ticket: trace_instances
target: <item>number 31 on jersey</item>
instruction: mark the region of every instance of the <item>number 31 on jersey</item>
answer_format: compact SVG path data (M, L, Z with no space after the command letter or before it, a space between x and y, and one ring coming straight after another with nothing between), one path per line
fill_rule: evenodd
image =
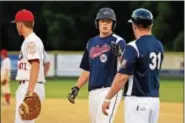
M153 63L149 64L150 69L153 70L157 68L159 70L160 69L161 61L161 52L157 53L153 52L151 52L149 57L151 57L149 58L153 61L151 62Z

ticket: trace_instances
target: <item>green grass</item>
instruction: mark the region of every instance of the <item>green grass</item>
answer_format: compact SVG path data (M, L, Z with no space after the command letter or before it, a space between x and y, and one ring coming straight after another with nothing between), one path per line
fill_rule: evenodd
M179 102L183 102L183 81L181 80L161 80L160 91L161 101ZM46 87L46 97L51 98L66 98L66 97L70 90L73 85L75 85L76 79L62 79L58 80L52 79L48 79L45 87ZM88 94L87 85L81 89L79 94L78 97L79 98L87 98L88 96ZM15 96L15 93L16 89L18 86L19 85L18 82L12 81L11 83L12 95Z
M160 93L161 101L166 101L179 102L183 102L183 98L184 90L183 92L184 87L184 83L183 80L164 80L166 81L162 81L161 84L160 89Z

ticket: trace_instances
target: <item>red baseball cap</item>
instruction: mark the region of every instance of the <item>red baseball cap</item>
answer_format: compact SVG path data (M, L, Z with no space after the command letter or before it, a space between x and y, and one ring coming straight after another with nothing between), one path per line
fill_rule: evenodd
M16 14L15 16L15 20L11 21L11 23L13 23L21 21L26 22L30 22L34 21L34 16L32 12L28 10L24 9L23 10L19 10Z
M8 51L4 49L2 49L0 53L2 53L0 54L7 57L8 55Z

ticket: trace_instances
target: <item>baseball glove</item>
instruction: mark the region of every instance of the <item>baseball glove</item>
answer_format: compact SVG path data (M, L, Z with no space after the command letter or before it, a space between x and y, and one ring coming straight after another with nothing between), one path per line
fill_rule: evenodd
M8 81L6 79L1 82L3 84L1 85L6 85L6 84Z
M77 97L79 90L80 89L76 86L75 86L71 88L71 91L68 95L68 99L70 103L75 104L75 98Z
M37 93L33 92L28 92L25 97L22 104L19 106L19 113L23 121L24 120L32 120L38 117L40 113L41 109L41 102L39 96L38 97Z

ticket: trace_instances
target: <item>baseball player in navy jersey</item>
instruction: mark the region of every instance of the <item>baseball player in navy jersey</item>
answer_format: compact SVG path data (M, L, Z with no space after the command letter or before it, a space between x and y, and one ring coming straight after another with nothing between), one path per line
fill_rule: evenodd
M110 113L106 111L110 106L113 98L119 91L122 87L126 87L124 89L125 100L124 107L124 123L156 123L158 122L160 102L159 97L159 87L160 85L159 80L159 76L163 59L164 52L163 47L159 40L156 39L152 34L153 16L150 11L143 8L140 8L133 11L131 19L128 21L132 23L132 27L136 40L131 42L127 45L123 54L121 66L118 73L116 75L110 90L107 95L102 106L102 112L106 115Z
M113 29L115 28L116 24L116 16L113 10L109 8L101 8L97 14L95 22L96 26L99 30L99 35L90 39L87 43L83 56L80 66L80 68L84 70L83 71L78 80L76 84L72 89L68 96L69 102L73 103L81 87L83 86L89 81L88 85L89 97L89 111L90 115L91 123L113 123L115 113L120 102L122 97L122 91L120 90L117 95L114 96L112 102L111 100L109 111L108 110L109 114L108 116L103 115L103 114L101 110L101 106L103 103L105 97L110 88L115 75L116 75L118 69L119 61L118 59L124 49L126 45L124 39L117 35L113 33Z

